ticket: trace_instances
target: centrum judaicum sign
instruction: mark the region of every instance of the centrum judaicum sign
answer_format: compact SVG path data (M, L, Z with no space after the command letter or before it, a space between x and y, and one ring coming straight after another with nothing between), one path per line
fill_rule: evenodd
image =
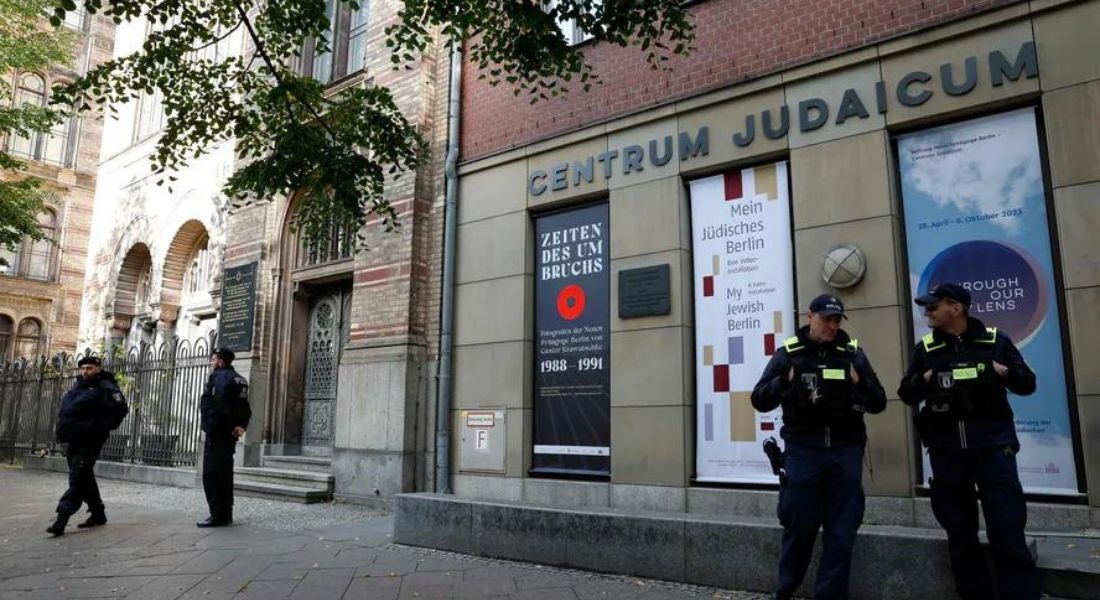
M610 474L610 459L609 252L609 210L606 202L596 205L540 216L535 222L537 241L535 299L536 320L533 472L605 476Z
M219 320L218 345L232 349L236 352L243 352L251 350L251 344L255 310L255 299L257 263L253 262L245 265L229 268L224 271Z

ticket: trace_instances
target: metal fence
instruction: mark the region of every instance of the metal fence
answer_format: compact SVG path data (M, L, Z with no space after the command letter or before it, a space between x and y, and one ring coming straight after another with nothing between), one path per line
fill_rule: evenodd
M102 451L100 460L137 463L160 466L192 466L196 464L200 432L199 400L209 371L210 341L201 339L195 342L183 341L164 345L106 351L102 357L104 370L114 374L130 408L129 414L119 428L112 432ZM77 356L62 353L50 358L43 357L36 361L20 360L0 366L0 457L10 460L26 454L60 451L54 435L61 399L78 378Z

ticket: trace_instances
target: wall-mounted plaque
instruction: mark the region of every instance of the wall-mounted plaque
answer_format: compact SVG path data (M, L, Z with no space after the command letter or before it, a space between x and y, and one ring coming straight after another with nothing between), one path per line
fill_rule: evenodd
M251 350L251 344L255 310L257 262L253 262L245 265L225 269L223 280L219 322L218 345L229 348L236 352L246 352Z
M648 267L620 270L618 283L619 317L624 318L667 315L671 312L670 267L667 263Z

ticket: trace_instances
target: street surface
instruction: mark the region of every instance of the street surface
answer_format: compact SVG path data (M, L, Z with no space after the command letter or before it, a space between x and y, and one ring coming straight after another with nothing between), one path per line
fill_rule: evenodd
M67 482L63 474L0 467L0 600L50 600L96 598L124 598L138 600L221 600L458 599L573 600L622 599L667 600L709 598L745 600L764 600L767 595L584 572L391 544L392 517L379 509L343 504L303 505L251 498L236 498L234 527L198 530L193 522L205 517L205 501L200 490L99 479L109 521L106 526L85 531L75 527L87 514L74 515L64 536L53 538L44 532Z

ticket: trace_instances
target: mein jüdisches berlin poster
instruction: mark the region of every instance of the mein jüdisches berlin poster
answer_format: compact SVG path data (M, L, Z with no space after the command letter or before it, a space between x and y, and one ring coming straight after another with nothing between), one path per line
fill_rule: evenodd
M912 294L918 294L942 282L957 282L972 293L971 315L1009 335L1037 376L1038 388L1028 397L1009 396L1021 445L1017 459L1021 479L1026 491L1070 495L1078 492L1067 397L1058 296L1054 281L1052 253L1041 163L1034 112L1030 108L972 120L900 137L898 144ZM929 331L921 308L912 308L915 340Z
M778 162L694 181L690 185L694 257L697 429L696 476L700 481L776 483L760 443L769 436L778 437L781 420L780 410L758 415L751 406L750 393L773 354L786 338L795 335L795 297L787 162Z
M535 309L535 367L533 472L608 476L610 467L609 248L609 211L607 202L550 214L536 218Z

